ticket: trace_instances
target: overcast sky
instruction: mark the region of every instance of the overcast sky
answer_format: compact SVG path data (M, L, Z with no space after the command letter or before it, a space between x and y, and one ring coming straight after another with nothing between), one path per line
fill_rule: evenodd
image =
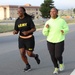
M26 5L24 4L28 3L34 6L40 6L42 2L43 4L44 0L0 0L0 5ZM62 9L75 8L75 0L54 0L54 4L58 9Z

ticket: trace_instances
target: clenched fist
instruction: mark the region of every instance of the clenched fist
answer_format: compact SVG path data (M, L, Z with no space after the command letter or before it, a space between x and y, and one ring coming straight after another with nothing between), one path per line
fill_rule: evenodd
M19 31L14 30L13 33L14 35L19 33L17 32Z
M49 25L47 23L46 28L49 28Z

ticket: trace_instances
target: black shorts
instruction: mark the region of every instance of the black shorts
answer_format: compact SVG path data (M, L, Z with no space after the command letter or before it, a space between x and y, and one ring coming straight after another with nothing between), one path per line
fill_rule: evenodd
M24 50L33 51L34 50L35 42L34 36L30 37L32 38L24 39L19 37L18 41L19 49L24 48L26 49Z

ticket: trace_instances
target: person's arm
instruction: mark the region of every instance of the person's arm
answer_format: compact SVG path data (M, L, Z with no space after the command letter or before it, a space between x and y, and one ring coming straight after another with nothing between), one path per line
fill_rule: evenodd
M31 18L29 20L29 24L31 29L27 31L21 32L25 35L27 35L36 31L36 29L34 23Z
M46 23L42 31L42 32L44 36L48 36L49 32L49 27L50 27L48 23Z
M64 21L63 22L63 29L61 31L63 35L64 33L64 35L68 33L69 29L69 28L68 24Z
M34 32L35 30L36 32L36 28L32 28L31 30L22 32L24 35L27 35Z
M17 25L17 21L15 21L15 24L13 34L15 34L13 35L18 34L19 30Z
M14 30L13 33L14 35L19 33L17 32L19 31Z

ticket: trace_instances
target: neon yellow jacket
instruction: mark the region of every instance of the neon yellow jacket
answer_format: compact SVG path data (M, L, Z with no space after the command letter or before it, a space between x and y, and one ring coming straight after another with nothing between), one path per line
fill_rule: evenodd
M65 34L68 33L69 29L69 28L66 22L64 21L66 20L61 19L63 18L58 17L55 19L50 18L46 23L43 29L43 31L42 31L44 36L47 36L47 40L48 42L57 43L62 41L65 40ZM47 23L49 26L49 28L46 28ZM64 32L63 34L61 31L62 29Z

